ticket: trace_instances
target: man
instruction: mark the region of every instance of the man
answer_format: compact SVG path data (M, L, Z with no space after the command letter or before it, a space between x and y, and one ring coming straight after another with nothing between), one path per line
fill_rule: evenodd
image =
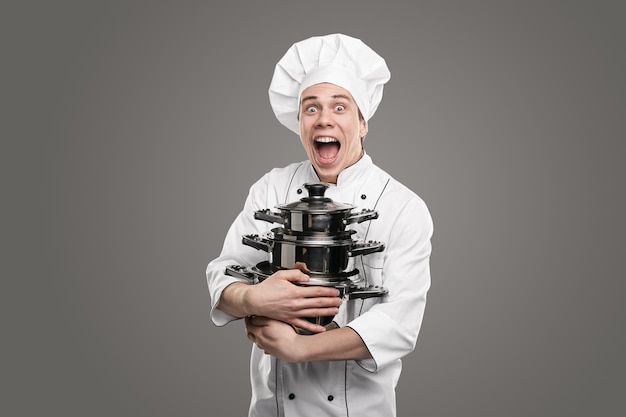
M253 342L251 358L252 396L249 416L396 416L395 389L401 370L401 358L414 349L422 320L430 281L429 259L431 251L432 221L424 201L374 164L362 147L369 121L380 103L384 85L391 77L385 61L360 40L340 34L309 38L294 44L277 64L269 90L270 102L279 121L299 136L309 160L271 170L251 187L243 209L228 232L221 255L207 266L207 279L212 301L211 318L219 327L244 316L248 338ZM267 259L267 254L241 244L241 235L265 233L269 228L266 222L254 220L254 211L300 200L303 184L321 181L331 184L324 194L332 200L378 211L378 219L351 226L355 240L373 240L385 243L385 251L354 258L359 280L368 285L383 286L388 292L387 296L356 300L358 317L348 320L345 307L336 288L301 285L310 278L298 269L279 271L254 286L223 273L226 266L235 264L253 266ZM304 318L335 315L334 326L326 328L309 322ZM312 335L302 335L293 328L305 329Z

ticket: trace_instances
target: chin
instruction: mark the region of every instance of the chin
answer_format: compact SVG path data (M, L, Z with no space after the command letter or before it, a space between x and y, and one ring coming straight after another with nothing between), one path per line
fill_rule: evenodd
M336 181L340 171L330 171L317 168L316 169L319 177L321 181L326 182L332 183L336 183Z

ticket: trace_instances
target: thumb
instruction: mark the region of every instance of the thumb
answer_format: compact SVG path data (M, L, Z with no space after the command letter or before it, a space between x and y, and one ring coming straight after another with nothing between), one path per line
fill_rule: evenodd
M292 269L288 270L282 270L275 273L276 277L293 283L304 282L308 282L310 279L308 275L304 274L301 270L297 269Z

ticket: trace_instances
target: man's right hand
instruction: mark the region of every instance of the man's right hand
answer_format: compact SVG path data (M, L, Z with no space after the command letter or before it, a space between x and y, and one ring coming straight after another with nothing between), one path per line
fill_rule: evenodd
M258 284L251 285L241 284L232 284L226 288L222 294L219 308L233 315L240 316L264 316L285 322L301 329L316 333L326 330L323 326L314 324L304 319L305 317L332 316L337 314L342 301L339 297L339 290L333 287L298 285L309 281L309 277L298 269L278 271Z

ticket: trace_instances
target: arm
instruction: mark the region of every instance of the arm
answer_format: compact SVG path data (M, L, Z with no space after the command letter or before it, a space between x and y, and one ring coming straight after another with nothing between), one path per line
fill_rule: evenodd
M431 250L432 222L426 206L420 199L392 192L388 189L389 195L379 201L380 223L372 222L371 237L387 242L384 253L368 255L364 261L363 267L367 274L370 284L382 285L389 291L383 302L370 304L371 300L365 300L362 314L348 322L337 321L353 329L362 339L372 354L372 360L359 361L360 366L370 371L381 369L393 363L414 350L424 315L427 293L430 286L430 274L429 261Z
M339 328L334 330L312 335L301 335L295 332L292 327L284 323L264 317L246 318L246 327L248 338L267 354L289 362L325 361L369 359L371 355L361 338L355 331L348 327Z
M325 331L324 327L310 323L302 317L328 316L337 314L342 301L339 297L339 291L333 287L310 286L299 286L294 284L308 281L309 277L298 269L277 272L259 284L251 285L240 283L234 283L226 287L222 293L217 308L235 317L256 316L266 316L315 333Z

